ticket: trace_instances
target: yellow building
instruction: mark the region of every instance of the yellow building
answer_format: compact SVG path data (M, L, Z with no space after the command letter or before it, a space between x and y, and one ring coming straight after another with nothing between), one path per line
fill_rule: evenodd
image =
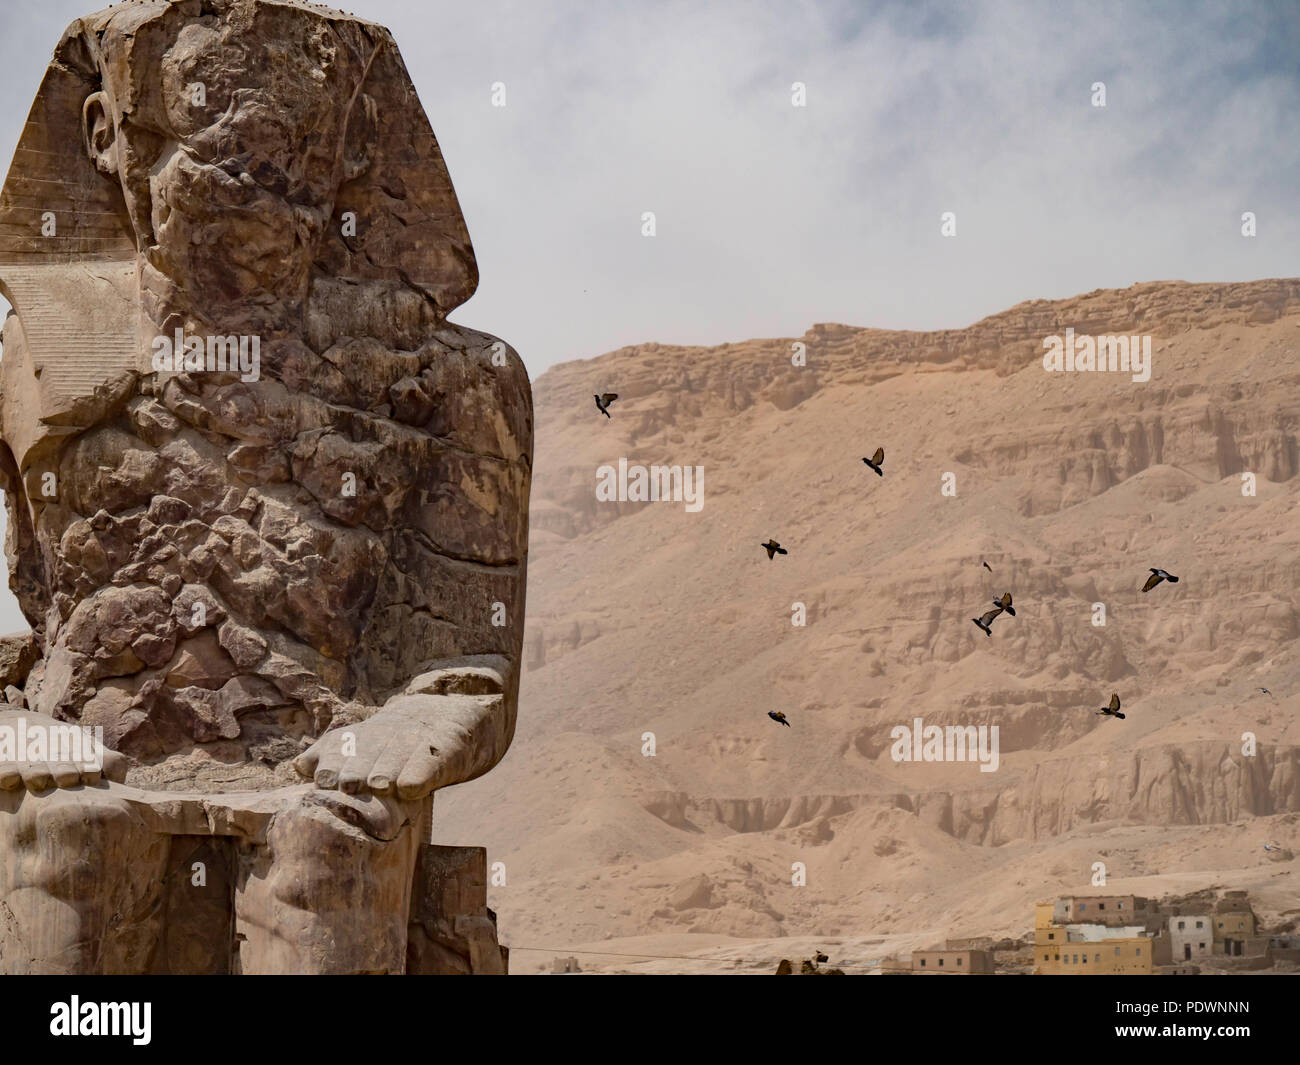
M1151 975L1159 964L1168 964L1169 940L1164 934L1148 935L1144 926L1109 927L1098 923L1057 924L1053 919L1054 903L1038 903L1035 909L1034 975L1067 975L1112 974Z

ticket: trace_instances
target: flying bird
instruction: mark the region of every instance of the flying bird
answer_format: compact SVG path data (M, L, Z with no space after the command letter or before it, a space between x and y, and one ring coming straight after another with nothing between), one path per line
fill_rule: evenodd
M1109 705L1098 710L1097 714L1108 716L1113 716L1121 720L1125 719L1125 715L1120 712L1121 701L1117 693L1113 693Z
M1012 596L1010 592L1006 592L1000 599L996 599L992 601L995 606L997 606L1013 617L1017 615L1012 605Z
M1171 583L1177 583L1179 578L1170 574L1162 569L1152 568L1150 570L1151 575L1147 580L1142 589L1143 592L1147 592L1163 580L1167 580Z
M878 447L871 459L864 458L861 460L879 475L883 477L883 472L880 468L883 462L884 456L884 452L883 447Z
M999 609L987 612L979 618L971 620L991 638L991 623L1002 611L1001 606Z
M1268 689L1263 687L1259 687L1258 690L1262 693L1272 695L1271 691Z
M991 572L993 571L987 562L982 560L982 565Z
M770 537L768 542L760 545L766 549L770 561L774 558L776 554L787 555L788 551L780 546L780 544Z
M608 408L611 403L618 398L618 394L614 393L606 393L598 395L594 395L597 407L601 413L604 413L607 418L611 418Z
M779 711L769 711L768 716L773 720L787 727L791 727L784 713Z

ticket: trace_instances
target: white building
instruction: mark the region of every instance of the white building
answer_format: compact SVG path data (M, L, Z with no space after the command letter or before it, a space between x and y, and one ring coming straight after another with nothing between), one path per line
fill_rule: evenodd
M1214 943L1212 922L1213 918L1207 914L1186 914L1168 917L1168 922L1171 944L1173 964L1212 954Z

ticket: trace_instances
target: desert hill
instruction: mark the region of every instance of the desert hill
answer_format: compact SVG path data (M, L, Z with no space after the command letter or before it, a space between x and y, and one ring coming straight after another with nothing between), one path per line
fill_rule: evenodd
M1022 935L1036 899L1087 888L1093 862L1107 862L1109 890L1153 894L1213 885L1247 888L1276 914L1300 906L1296 864L1268 861L1265 839L1300 843L1300 279L1231 284L1148 283L1052 302L1032 300L963 329L921 334L817 324L804 335L695 349L645 344L553 368L534 382L536 428L525 663L518 732L509 755L489 776L437 796L435 838L486 845L509 879L491 892L506 943L562 947L613 939L682 944L682 932L744 942L799 937ZM1117 372L1045 372L1043 339L1070 328L1078 335L1145 334L1153 338L1150 381ZM971 762L894 762L890 730L920 717L928 725L998 725L1001 763L992 773ZM703 508L693 514L680 502L599 502L595 471L622 458L630 464L703 466ZM997 618L989 639L969 621L1010 589L1018 616ZM1151 565L1182 578L1141 593ZM592 392L619 392L609 421L594 408ZM1118 690L1126 721L1093 714ZM790 551L771 562L759 545L771 535ZM885 446L883 479L860 461ZM791 863L806 863L808 886L791 887ZM643 733L654 732L656 756L642 756ZM791 625L794 603L805 605L807 625ZM768 720L767 710L785 710L791 729ZM1244 732L1255 734L1257 754L1242 754ZM1242 495L1244 473L1255 474L1255 496ZM1105 604L1106 625L1093 625L1094 603ZM808 365L790 364L796 343Z

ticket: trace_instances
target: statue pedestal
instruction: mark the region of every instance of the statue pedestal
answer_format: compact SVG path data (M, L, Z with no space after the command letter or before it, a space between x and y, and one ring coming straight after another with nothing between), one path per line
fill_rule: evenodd
M18 855L23 861L0 861L0 973L136 973L176 975L340 973L437 974L507 974L508 951L498 943L495 914L487 907L486 849L429 844L432 796L413 807L301 786L275 792L214 795L150 792L113 783L34 795L23 791L0 792L0 856ZM81 856L73 880L48 860L50 855ZM328 857L342 873L332 873L312 861Z
M506 975L509 950L497 941L496 915L487 907L486 852L484 848L428 845L422 851L417 869L407 948L407 975Z

